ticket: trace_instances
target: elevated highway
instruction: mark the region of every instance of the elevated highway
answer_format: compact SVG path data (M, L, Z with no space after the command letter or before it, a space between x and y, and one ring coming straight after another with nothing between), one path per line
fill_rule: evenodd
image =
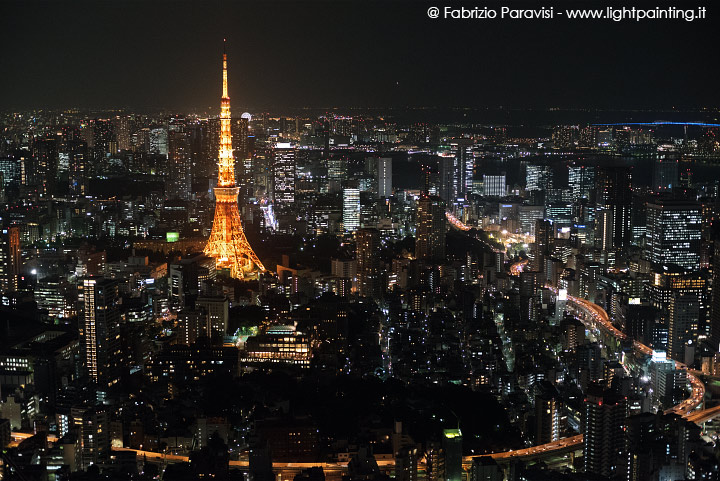
M682 363L676 362L677 368L685 370L691 389L690 396L677 405L665 411L667 413L674 413L696 423L701 423L720 415L720 405L704 410L697 410L703 404L705 393L705 387L698 377ZM497 462L507 462L514 459L521 459L525 461L534 460L581 450L583 442L583 435L581 434L545 444L517 450L490 454ZM613 325L606 311L600 306L585 299L572 296L568 296L568 306L583 323L591 329L599 330L604 334L618 341L626 340L627 336ZM652 355L653 349L635 340L632 345L636 352L642 355ZM556 293L557 289L547 286ZM519 262L510 267L519 266Z

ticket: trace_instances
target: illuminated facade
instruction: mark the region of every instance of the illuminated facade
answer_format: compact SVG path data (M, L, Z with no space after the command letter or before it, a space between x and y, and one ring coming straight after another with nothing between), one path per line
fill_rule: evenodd
M295 201L296 158L295 147L289 143L276 143L274 150L273 174L274 198L276 205L281 206L287 206L292 205Z
M361 208L360 197L360 190L355 188L348 188L343 190L343 227L345 232L349 233L357 231L360 226L360 212Z
M291 364L303 367L309 367L311 354L308 336L296 330L294 326L273 326L263 334L249 337L245 345L245 349L240 355L241 361L245 366L266 363L274 363Z
M445 260L446 224L445 208L444 204L440 198L434 197L422 196L417 202L416 237L416 258L426 260Z
M701 208L697 203L677 200L659 200L648 204L647 209L646 239L647 257L651 262L663 265L675 264L689 270L697 270L700 266L701 227L702 223Z
M227 55L223 53L223 85L220 121L221 128L218 167L218 179L217 186L214 190L216 201L215 215L211 234L204 251L206 255L215 258L217 269L227 269L232 277L244 279L255 278L261 272L266 270L252 249L244 233L242 226L238 208L238 199L239 189L236 185L235 178L235 163L232 146L230 107L230 99L228 93L227 66Z
M90 379L102 387L111 386L119 381L119 371L118 367L121 360L120 331L119 333L120 315L117 305L119 298L118 283L114 280L99 278L89 278L84 280L82 285L83 301L83 334L85 345L85 366Z

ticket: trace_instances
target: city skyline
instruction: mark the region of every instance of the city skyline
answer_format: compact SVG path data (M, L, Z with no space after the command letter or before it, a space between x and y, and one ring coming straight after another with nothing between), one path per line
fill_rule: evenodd
M523 0L472 6L413 2L223 2L83 0L0 4L1 57L9 73L0 77L0 434L0 481L718 481L720 472L720 111L717 93L707 51L687 44L712 37L712 10L702 7L595 5L596 0L557 2L551 7Z

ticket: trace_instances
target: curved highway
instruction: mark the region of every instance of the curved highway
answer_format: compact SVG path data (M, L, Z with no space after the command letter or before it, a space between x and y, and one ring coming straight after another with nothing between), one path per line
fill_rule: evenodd
M446 217L450 224L459 229L463 231L469 231L472 227L468 226L458 219L455 215L448 211L445 212Z
M682 363L676 362L677 369L685 369L688 381L691 385L691 395L677 405L665 411L665 413L676 413L693 422L703 422L720 414L720 406L698 411L697 408L702 405L705 393L705 385ZM503 460L539 456L554 455L567 451L581 449L584 435L580 434L549 443L517 450L490 454L495 460ZM613 325L606 311L600 306L585 299L572 296L568 296L568 304L580 311L598 327L619 340L624 340L628 336ZM637 341L633 342L634 349L643 355L652 355L653 349ZM514 267L518 274L522 267L522 261L511 265L511 274ZM557 289L546 285L553 291L557 294ZM467 458L481 457L478 455Z

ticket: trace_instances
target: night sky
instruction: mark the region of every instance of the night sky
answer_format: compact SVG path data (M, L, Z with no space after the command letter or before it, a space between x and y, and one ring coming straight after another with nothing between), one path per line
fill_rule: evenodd
M411 2L316 1L308 2L216 2L190 1L29 1L0 3L0 108L162 108L201 112L217 108L220 89L220 58L223 37L227 37L230 60L230 92L235 110L293 107L395 107L408 106L619 108L717 107L720 103L717 74L720 9L708 6L708 20L691 23L676 21L553 21L456 21L427 19L427 6L461 5L457 1ZM602 2L505 1L512 6L602 6ZM675 4L693 8L705 2L678 0Z

